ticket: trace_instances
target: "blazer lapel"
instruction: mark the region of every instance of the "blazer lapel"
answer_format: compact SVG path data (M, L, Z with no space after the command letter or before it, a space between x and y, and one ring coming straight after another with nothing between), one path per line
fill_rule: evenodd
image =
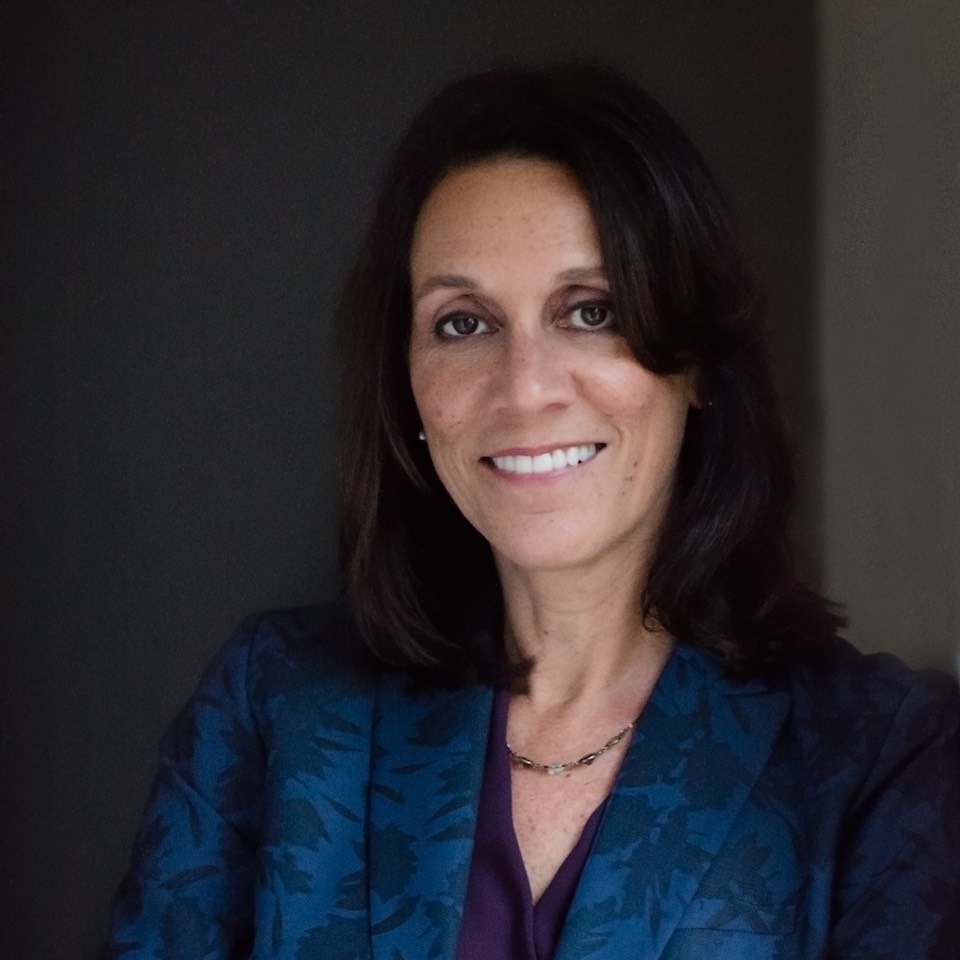
M678 646L670 658L637 727L568 915L556 960L639 957L654 960L660 956L768 758L789 704L787 693L758 682L740 685L731 683L707 654Z
M412 694L400 674L389 674L380 682L375 719L369 814L369 901L373 957L377 960L400 960L404 958L453 958L467 885L492 703L492 690L483 687Z

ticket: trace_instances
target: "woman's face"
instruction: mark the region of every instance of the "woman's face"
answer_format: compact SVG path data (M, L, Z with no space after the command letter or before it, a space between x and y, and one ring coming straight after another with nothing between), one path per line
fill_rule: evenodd
M674 484L676 463L694 390L691 375L657 376L640 366L617 331L593 219L583 191L563 166L535 159L495 159L454 172L439 182L419 213L411 251L412 327L408 362L413 393L437 474L462 512L491 545L499 563L530 571L582 567L608 560L643 564L655 547Z

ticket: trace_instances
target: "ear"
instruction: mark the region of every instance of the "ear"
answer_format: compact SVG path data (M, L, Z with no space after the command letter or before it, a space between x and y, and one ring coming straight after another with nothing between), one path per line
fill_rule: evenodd
M690 407L697 410L701 410L710 405L699 369L692 368L686 372L688 391L688 402Z

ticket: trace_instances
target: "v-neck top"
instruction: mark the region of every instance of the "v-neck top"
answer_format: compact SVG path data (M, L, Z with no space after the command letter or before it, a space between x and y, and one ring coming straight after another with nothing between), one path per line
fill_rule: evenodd
M538 901L534 904L513 823L510 778L510 760L506 745L506 731L509 696L505 691L495 691L468 883L455 960L487 960L491 957L508 957L512 960L550 960L554 957L570 904L596 834L606 803L605 799L589 817L577 842Z

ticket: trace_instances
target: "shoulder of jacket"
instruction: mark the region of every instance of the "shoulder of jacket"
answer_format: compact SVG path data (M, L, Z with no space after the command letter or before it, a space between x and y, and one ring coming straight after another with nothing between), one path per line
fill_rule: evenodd
M348 606L339 600L322 605L262 612L246 618L236 631L229 645L235 647L239 655L245 657L248 689L253 701L261 701L276 692L312 688L314 696L336 698L368 695L381 670L368 652L358 633Z
M814 659L789 664L786 672L792 695L792 724L798 744L809 765L818 768L822 775L836 775L853 782L861 778L866 782L885 770L894 770L936 744L942 745L960 735L960 689L954 679L941 671L913 669L891 654L864 654L844 640L838 640Z
M846 640L837 639L811 659L798 661L788 666L789 682L799 709L832 721L837 721L866 713L876 718L883 716L893 717L904 709L957 711L958 685L954 679L941 671L913 669L895 656L885 653L864 654Z

